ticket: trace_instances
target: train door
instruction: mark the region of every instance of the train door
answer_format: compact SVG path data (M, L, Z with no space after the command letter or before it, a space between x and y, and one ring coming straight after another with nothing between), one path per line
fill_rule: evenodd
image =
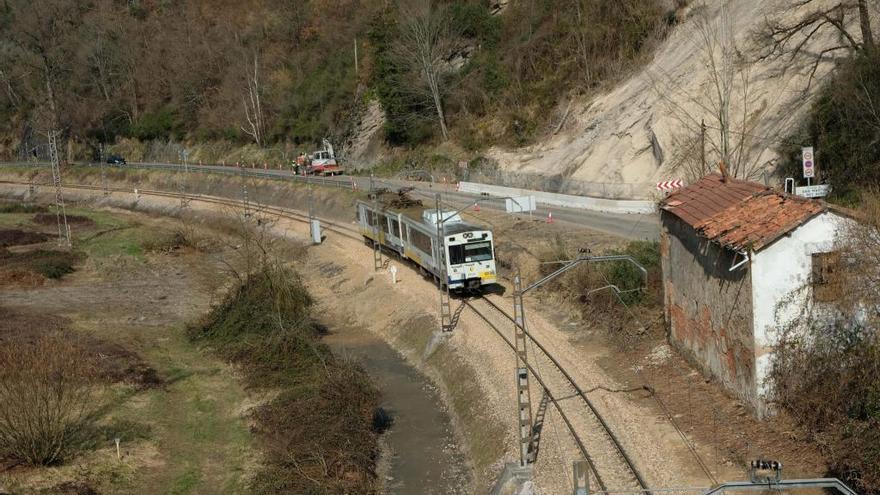
M391 247L400 253L403 253L403 240L400 235L401 229L400 223L397 215L388 215L382 224L384 235L387 245Z

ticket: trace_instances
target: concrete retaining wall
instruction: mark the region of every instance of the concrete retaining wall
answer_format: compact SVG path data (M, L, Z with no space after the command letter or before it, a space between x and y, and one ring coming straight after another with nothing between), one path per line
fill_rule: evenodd
M501 197L534 195L537 203L549 205L611 213L642 214L653 214L657 210L655 201L641 200L621 200L596 198L555 193L469 182L458 182L458 191L463 192Z

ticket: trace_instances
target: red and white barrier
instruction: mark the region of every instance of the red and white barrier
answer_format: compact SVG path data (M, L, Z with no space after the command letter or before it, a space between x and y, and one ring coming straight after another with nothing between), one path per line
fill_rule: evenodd
M675 180L670 180L659 182L656 186L657 190L662 191L671 191L682 187L684 182L680 179L673 179Z

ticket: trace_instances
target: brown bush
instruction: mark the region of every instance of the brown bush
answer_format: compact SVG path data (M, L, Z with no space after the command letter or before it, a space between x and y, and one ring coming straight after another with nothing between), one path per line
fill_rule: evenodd
M30 339L14 339L0 343L0 455L25 463L45 465L59 463L85 444L86 434L92 430L100 404L98 397L98 374L94 362L84 350L74 342L57 334Z
M0 247L4 247L22 245L41 243L46 241L50 238L46 234L38 232L31 232L18 229L2 229L0 232Z

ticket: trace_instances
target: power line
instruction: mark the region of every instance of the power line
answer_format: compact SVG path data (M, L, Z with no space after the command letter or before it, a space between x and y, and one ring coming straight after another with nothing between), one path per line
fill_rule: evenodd
M803 145L803 143L798 143L778 138L777 139L769 138L750 133L740 131L736 131L731 129L727 129L726 132L746 137L750 137L764 142L778 144L782 144L799 147ZM723 129L708 124L704 124L705 128L720 131Z

